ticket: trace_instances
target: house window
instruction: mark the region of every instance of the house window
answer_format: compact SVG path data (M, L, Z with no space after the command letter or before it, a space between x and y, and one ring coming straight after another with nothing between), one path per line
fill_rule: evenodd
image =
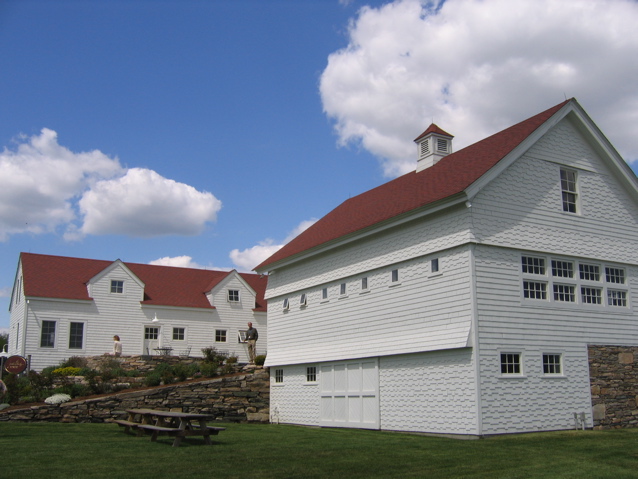
M399 270L397 269L395 269L391 271L391 281L394 283L399 281Z
M174 327L173 330L172 335L172 339L178 341L183 341L185 338L185 328L181 327Z
M588 287L581 287L581 296L583 304L595 304L599 305L602 304L602 289L598 288Z
M560 171L563 212L576 213L577 211L577 176L574 170L561 169Z
M607 292L607 302L609 306L616 306L627 307L627 291L609 289Z
M439 259L437 258L435 258L431 260L431 273L435 273L439 271Z
M558 375L562 374L562 359L560 354L543 354L543 373L547 375Z
M523 288L524 298L528 299L532 299L547 300L547 283L534 281L523 281Z
M228 291L228 301L231 302L239 302L240 300L240 290L230 289Z
M275 372L275 383L283 383L284 376L284 372L283 369L276 369Z
M124 281L120 280L111 280L111 290L110 288L111 293L123 293L123 287Z
M625 275L623 269L610 267L605 267L606 282L610 283L621 284L625 284Z
M144 336L145 340L157 340L159 336L159 328L157 327L145 327L145 329Z
M43 320L41 328L41 336L40 347L55 347L55 341L56 321L49 321Z
M286 297L283 301L283 310L285 311L289 310L289 299L287 298Z
M69 349L83 349L83 341L84 323L72 322L70 323L69 344Z
M347 291L347 287L346 283L341 283L340 286L340 295L342 296L346 295Z
M597 265L587 264L581 263L579 265L580 279L590 281L600 281L600 267Z
M216 330L215 335L215 341L218 342L227 342L227 331L225 330Z
M520 353L501 353L500 356L501 370L501 374L514 375L521 375L521 357Z
M364 291L368 290L368 279L367 277L363 277L361 280L361 289Z
M238 333L238 343L246 343L246 335L247 331L245 330L239 330Z
M523 256L522 259L522 272L524 273L540 275L545 275L545 259L537 257Z
M328 299L328 288L326 287L322 289L322 300L324 300Z
M306 376L306 381L309 382L316 382L317 380L317 368L314 366L310 367L307 367Z
M552 276L557 277L569 278L573 278L574 274L574 265L572 261L551 260L552 270Z
M307 306L307 295L306 293L302 293L300 297L300 303L299 301L300 306Z
M553 288L554 300L561 302L576 302L575 291L575 285L555 284L554 283Z

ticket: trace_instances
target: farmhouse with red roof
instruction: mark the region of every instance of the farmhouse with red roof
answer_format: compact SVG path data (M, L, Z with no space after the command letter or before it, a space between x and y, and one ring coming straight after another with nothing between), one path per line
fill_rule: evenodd
M345 201L254 269L269 276L267 289L269 345L266 365L271 367L271 414L277 422L324 426L352 427L471 436L574 428L574 414L584 426L593 427L587 345L638 345L638 322L632 303L638 299L638 179L576 100L571 99L454 153L453 136L434 124L416 139L418 164L414 171Z
M202 356L201 349L210 346L237 356L240 362L248 362L247 350L241 336L251 321L260 332L259 353L264 354L266 350L266 304L264 297L267 278L255 274L130 263L22 253L18 265L10 306L10 354L31 356L31 368L37 370L57 364L72 356L90 356L113 352L113 335L120 336L124 355L157 355L161 348L171 348L169 353Z

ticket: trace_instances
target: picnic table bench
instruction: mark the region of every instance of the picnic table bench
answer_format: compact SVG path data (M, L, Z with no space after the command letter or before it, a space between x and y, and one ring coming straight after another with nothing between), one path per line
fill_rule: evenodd
M128 416L126 420L114 420L113 422L125 428L125 433L133 429L137 430L138 436L142 435L146 432L151 432L151 441L156 441L159 434L165 434L174 437L173 447L178 447L184 437L191 436L202 436L205 444L211 444L210 435L216 435L221 431L226 429L222 427L208 426L206 422L211 419L214 419L214 415L155 410L151 409L127 409Z

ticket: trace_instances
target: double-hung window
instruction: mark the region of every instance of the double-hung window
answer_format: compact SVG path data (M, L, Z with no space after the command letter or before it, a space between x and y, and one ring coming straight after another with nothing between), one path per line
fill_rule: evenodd
M71 322L69 326L69 349L82 349L83 347L84 327L84 323L76 322Z
M42 320L41 333L40 347L48 347L53 348L55 345L56 321Z
M573 213L577 213L577 201L578 197L577 188L577 175L575 171L567 169L561 168L560 172L562 199L562 207L564 212Z

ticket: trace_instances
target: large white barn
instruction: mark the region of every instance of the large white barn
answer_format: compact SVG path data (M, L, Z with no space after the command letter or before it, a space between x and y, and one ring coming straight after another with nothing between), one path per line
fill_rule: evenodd
M451 135L433 125L417 138L418 162L416 170L344 202L256 268L258 272L269 273L267 292L269 345L266 365L271 367L271 416L278 422L323 426L354 427L471 436L574 428L574 412L589 427L593 426L587 344L638 345L638 321L633 306L638 284L638 179L575 99L571 99L453 154Z
M153 355L161 352L158 348L171 348L170 353L202 357L201 348L210 347L238 356L239 362L248 362L247 346L241 339L249 321L259 330L258 354L266 354L266 305L264 295L267 278L253 274L151 265L22 253L18 265L10 306L9 354L31 357L31 368L36 370L55 365L72 356L92 356L113 352L113 335L120 336L123 346L123 355Z

